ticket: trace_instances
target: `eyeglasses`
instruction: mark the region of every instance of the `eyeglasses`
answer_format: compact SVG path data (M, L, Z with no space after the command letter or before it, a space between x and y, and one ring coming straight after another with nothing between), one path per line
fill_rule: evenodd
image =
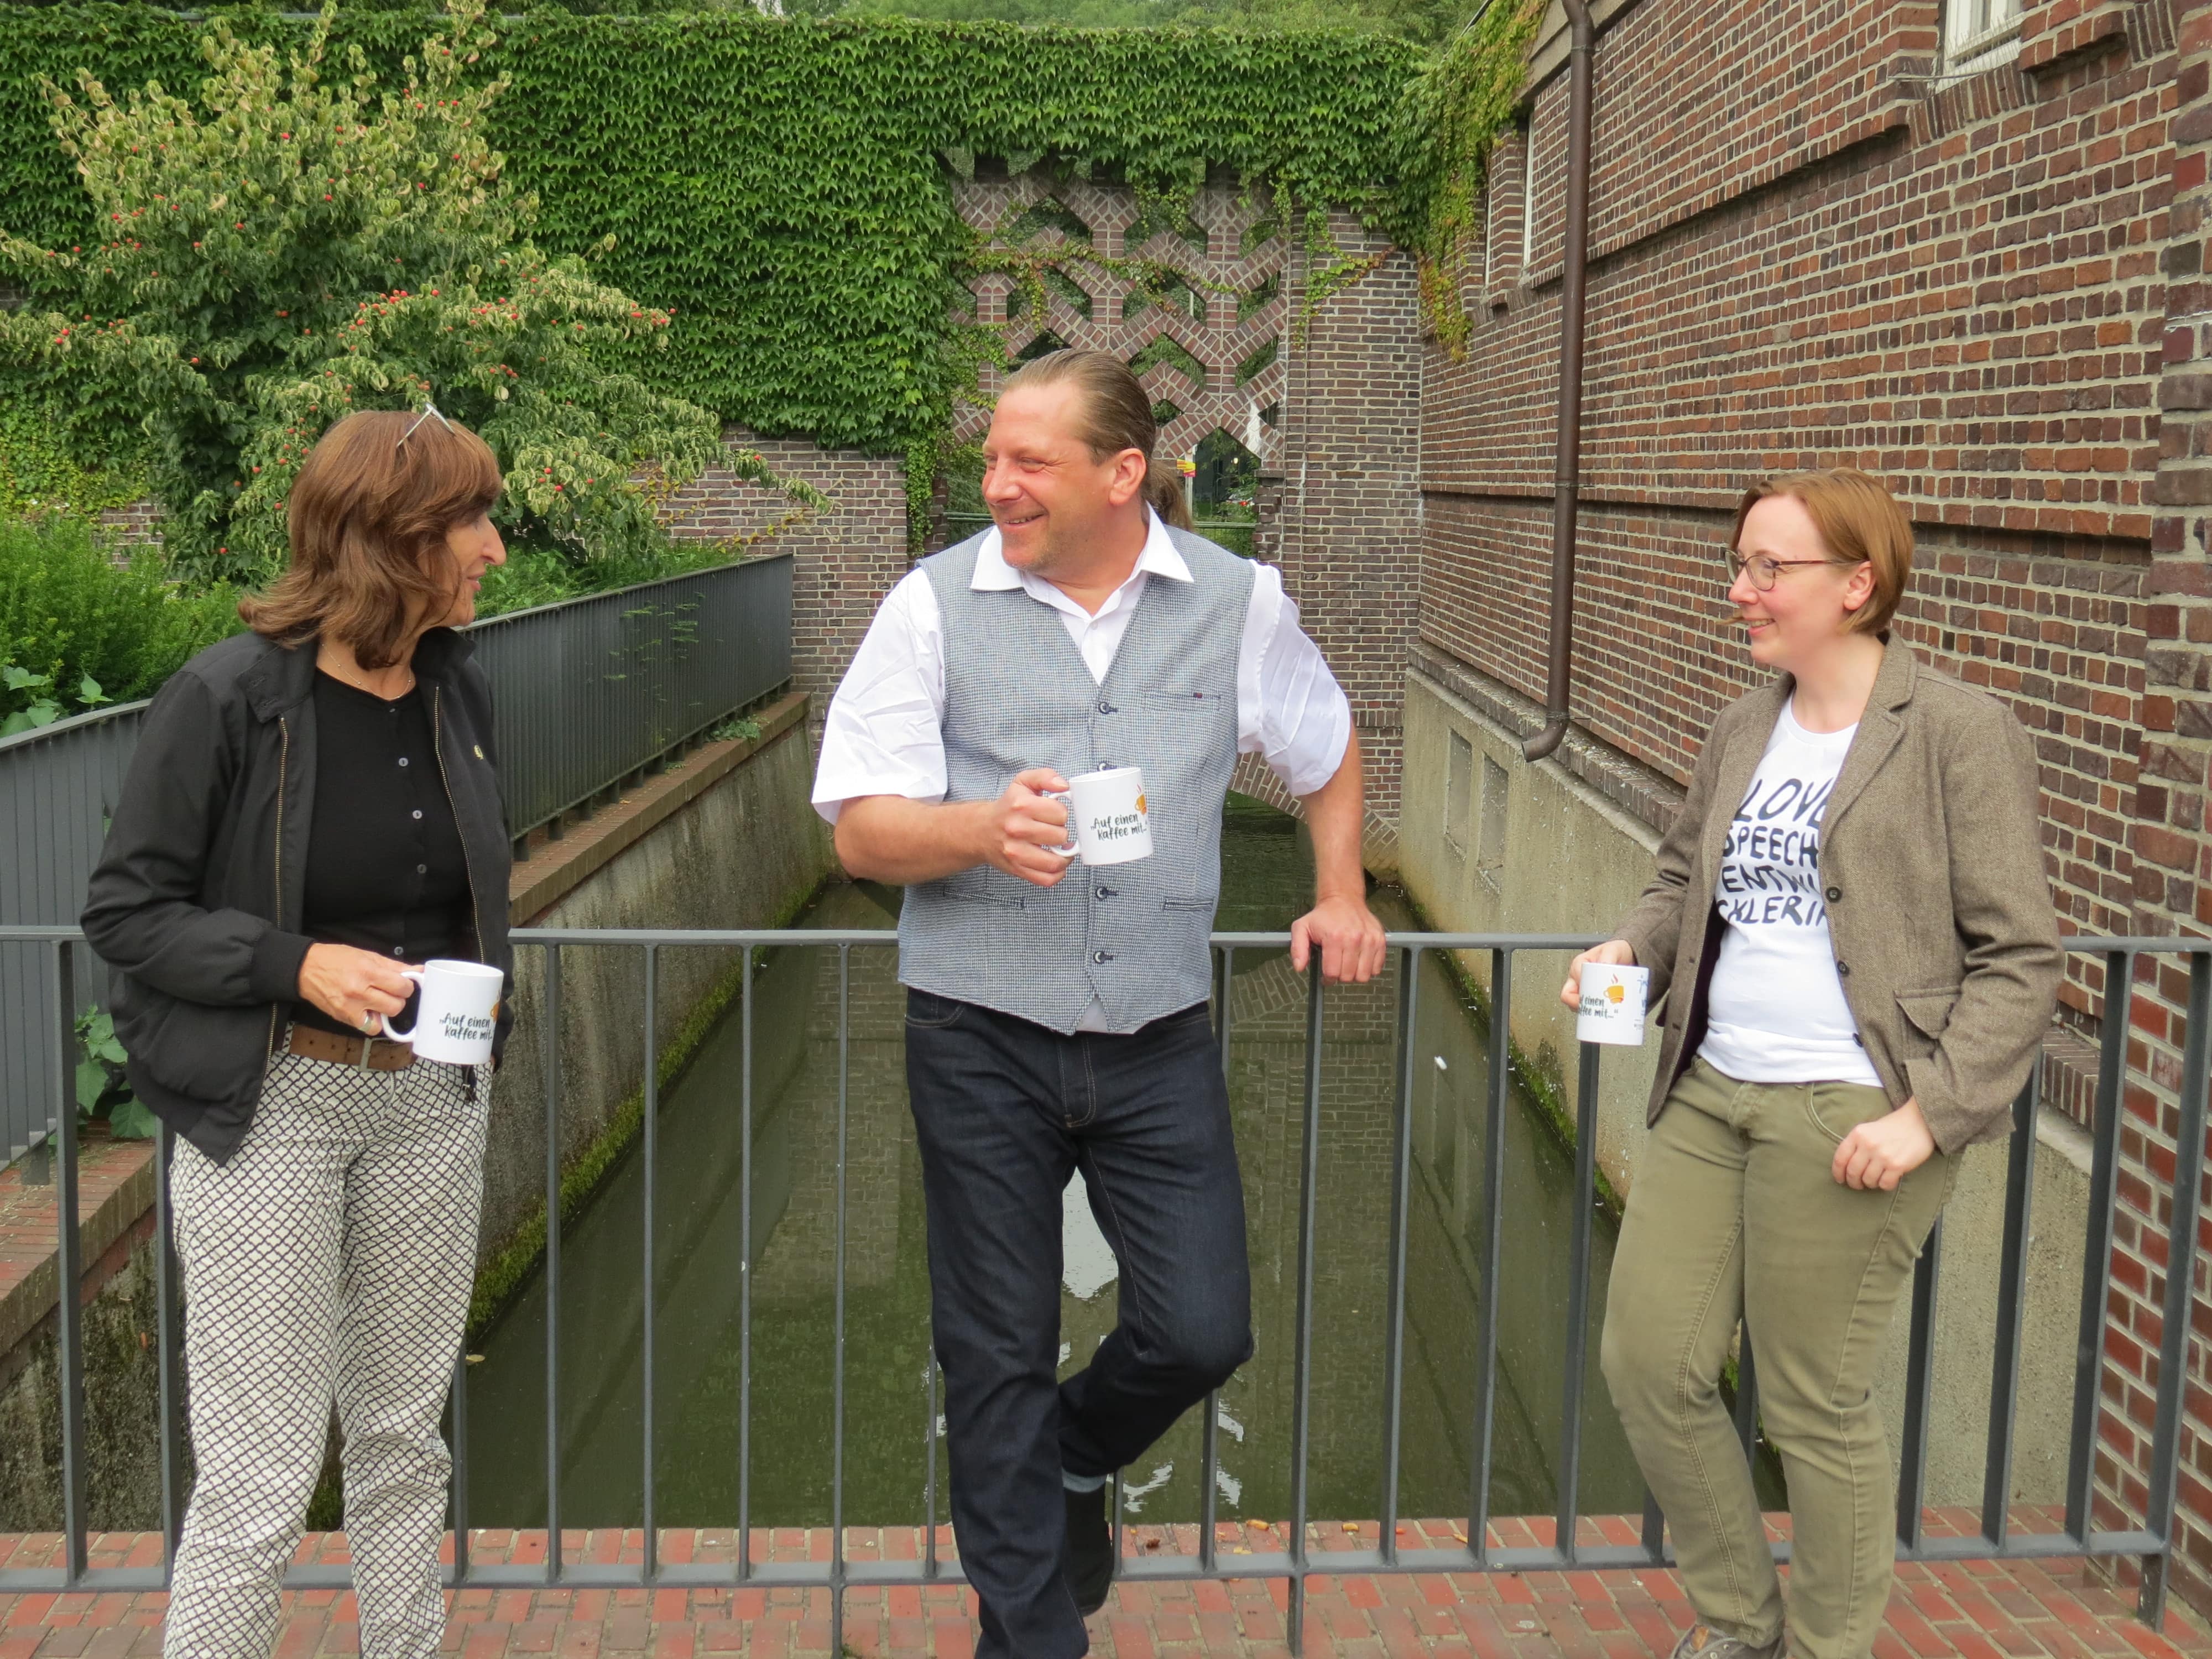
M1810 566L1839 564L1840 561L1817 559L1782 560L1761 554L1747 558L1732 547L1721 550L1721 556L1729 573L1731 584L1747 571L1753 588L1762 592L1771 591L1784 569Z
M425 420L434 417L451 433L453 429L449 422L435 407L434 402L426 399L424 410L409 427L395 444L395 450L402 447Z

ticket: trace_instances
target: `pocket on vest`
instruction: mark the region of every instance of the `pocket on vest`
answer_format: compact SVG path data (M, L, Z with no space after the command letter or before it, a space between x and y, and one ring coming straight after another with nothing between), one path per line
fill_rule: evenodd
M961 872L937 884L945 897L956 902L980 904L1004 909L1023 909L1025 906L1027 884L995 869L986 867Z
M1210 914L1217 908L1218 900L1211 897L1188 897L1185 898L1168 898L1162 901L1162 909L1170 912L1201 912Z

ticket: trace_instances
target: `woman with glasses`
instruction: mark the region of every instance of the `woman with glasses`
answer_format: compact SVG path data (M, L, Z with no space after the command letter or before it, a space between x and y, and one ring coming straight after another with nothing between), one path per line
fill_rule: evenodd
M1729 598L1752 660L1775 678L1717 717L1650 884L1612 939L1575 959L1562 994L1575 1006L1585 963L1643 965L1667 1026L1642 1154L1615 1256L1601 1350L1603 1371L1643 1472L1668 1521L1693 1616L1676 1659L1865 1659L1883 1620L1893 1563L1894 1494L1887 1437L1870 1390L1899 1291L1950 1190L1964 1147L2004 1136L2052 1010L2062 963L2039 842L2036 765L2028 736L2002 703L1925 667L1887 632L1912 562L1910 520L1879 483L1854 471L1777 476L1746 491L1729 552ZM1741 1324L1756 1358L1760 1419L1786 1474L1794 1539L1788 1619L1749 1470L1717 1389Z
M488 514L503 484L490 448L427 406L422 413L357 412L333 425L304 461L289 499L289 570L240 611L252 629L203 652L167 682L149 710L82 919L88 939L112 968L114 1020L137 1093L178 1135L171 1176L185 1294L189 1413L196 1477L174 1570L163 1650L169 1659L246 1659L270 1654L277 1636L280 1576L301 1534L334 1405L343 1430L344 1505L364 1653L376 1659L426 1659L439 1650L445 1618L437 1565L451 1462L439 1426L472 1287L489 1070L439 1064L381 1035L411 999L405 969L435 957L507 966L509 854L495 766L489 686L464 635L485 573L507 556Z

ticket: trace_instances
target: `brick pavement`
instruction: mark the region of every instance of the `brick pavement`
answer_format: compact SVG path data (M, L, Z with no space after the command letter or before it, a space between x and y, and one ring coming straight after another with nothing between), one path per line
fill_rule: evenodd
M1419 1654L1443 1659L1642 1659L1667 1654L1689 1613L1672 1572L1620 1571L1486 1575L1449 1573L1310 1578L1305 1654L1365 1659ZM1875 1659L2166 1659L2212 1655L2212 1634L2177 1610L2161 1637L2134 1621L2128 1601L2080 1565L1982 1562L1902 1567ZM515 1655L829 1654L827 1593L787 1589L467 1589L455 1593L443 1650L476 1659ZM1284 1654L1285 1588L1279 1580L1121 1586L1091 1627L1094 1652L1115 1659ZM158 1654L163 1595L84 1594L0 1595L0 1659ZM973 1651L972 1604L964 1588L853 1589L846 1601L846 1653L967 1658ZM325 1589L289 1595L281 1659L355 1654L358 1641L351 1594ZM756 1558L827 1559L827 1531L786 1529L756 1536ZM728 1531L664 1532L664 1558L672 1562L731 1559ZM567 1534L575 1559L636 1560L641 1535L612 1531ZM489 1531L476 1535L478 1560L542 1560L544 1534ZM915 1530L850 1530L852 1557L912 1556L921 1540ZM94 1565L158 1562L159 1540L146 1534L96 1538ZM1456 1549L1464 1540L1458 1523L1432 1520L1401 1528L1401 1550ZM1314 1551L1374 1547L1376 1527L1328 1522L1310 1529ZM1281 1528L1223 1526L1222 1556L1285 1547ZM0 1567L40 1565L54 1559L52 1537L0 1537ZM1194 1528L1132 1528L1131 1551L1195 1550ZM1501 1548L1547 1542L1548 1523L1507 1521L1492 1529ZM343 1534L314 1534L301 1546L301 1561L343 1562ZM1585 1523L1585 1538L1632 1541L1634 1522L1618 1517ZM1930 1511L1929 1532L1972 1528L1970 1512Z

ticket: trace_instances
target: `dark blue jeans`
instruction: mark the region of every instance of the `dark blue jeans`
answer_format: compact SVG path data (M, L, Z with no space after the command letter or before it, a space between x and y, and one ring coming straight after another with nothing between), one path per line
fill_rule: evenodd
M909 989L906 1030L908 1075L926 1188L935 1348L945 1375L951 1511L963 1567L981 1602L981 1659L1078 1659L1088 1637L1060 1571L1065 1514L1061 1472L1104 1476L1133 1461L1252 1353L1244 1212L1218 1048L1204 1003L1127 1035L1060 1034L988 1009ZM1058 1383L1063 1187L1076 1170L1120 1268L1117 1326L1080 1373Z

